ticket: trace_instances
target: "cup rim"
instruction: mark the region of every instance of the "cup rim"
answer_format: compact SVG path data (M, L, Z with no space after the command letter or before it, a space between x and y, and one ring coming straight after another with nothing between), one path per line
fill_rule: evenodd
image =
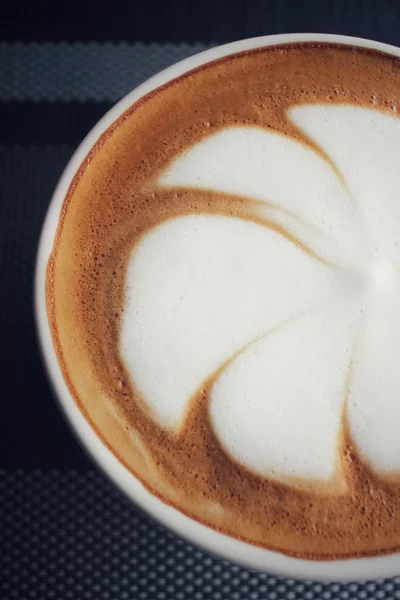
M130 92L109 110L85 137L68 162L52 195L42 229L37 253L34 283L34 309L37 331L44 364L56 398L67 422L81 445L101 471L133 502L162 525L184 539L211 554L253 570L284 577L325 581L350 581L395 576L400 573L400 552L382 556L317 561L288 556L276 551L255 546L217 531L187 516L155 496L121 463L98 436L74 400L64 380L54 348L47 315L45 291L46 270L62 206L73 177L97 140L122 113L143 96L166 83L208 62L239 52L266 46L305 42L334 43L372 49L400 57L400 49L390 45L361 38L328 34L282 34L245 39L212 48L185 59L156 74Z

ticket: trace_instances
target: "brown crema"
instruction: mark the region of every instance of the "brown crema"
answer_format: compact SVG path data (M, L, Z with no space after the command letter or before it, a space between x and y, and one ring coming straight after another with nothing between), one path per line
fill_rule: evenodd
M173 158L192 145L223 127L248 124L275 130L311 145L286 117L286 110L294 105L316 103L355 104L391 112L400 99L400 59L370 50L338 45L296 44L240 53L203 66L154 91L132 106L102 135L78 171L65 198L52 254L48 264L47 291L48 312L56 352L67 384L80 409L113 453L136 475L151 492L198 521L250 543L304 558L327 559L400 551L400 485L398 477L384 478L371 471L358 455L344 420L338 458L348 489L333 492L315 482L310 487L262 478L235 462L222 448L211 428L207 408L212 376L191 400L182 431L175 435L154 423L119 354L120 316L124 307L125 273L132 249L145 232L169 218L190 213L220 214L256 220L256 203L248 198L191 189L173 190L157 187L157 179Z

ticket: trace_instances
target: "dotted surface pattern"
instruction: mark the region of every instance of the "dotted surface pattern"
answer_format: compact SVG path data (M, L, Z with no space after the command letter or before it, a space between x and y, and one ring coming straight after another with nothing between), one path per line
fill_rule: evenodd
M95 471L85 473L52 471L47 473L40 471L7 473L0 471L0 495L2 499L3 521L2 545L3 549L3 588L1 598L5 600L23 599L142 600L384 600L400 598L400 577L389 580L378 580L366 583L328 584L277 578L251 572L211 557L189 545L153 522L136 509Z
M53 189L73 149L69 146L16 146L6 147L0 145L0 277L1 284L0 303L0 369L3 394L0 403L0 465L9 468L88 468L89 461L74 441L53 400L42 365L37 344L32 305L33 278L36 250L41 227Z
M0 410L0 600L18 599L57 600L313 600L400 600L400 578L363 583L327 584L278 579L262 574L256 574L206 555L170 533L140 512L97 473L67 428L52 397L41 362L34 329L32 302L33 271L40 228L54 187L75 146L59 144L47 145L34 140L25 145L14 143L1 144L0 130L0 366L2 396ZM59 82L69 79L61 60L58 75L51 55L57 45L33 46L32 56L25 54L25 70L31 72L26 96L15 84L0 85L0 94L9 100L18 97L26 102L16 108L28 118L41 118L37 130L49 127L45 106L42 112L36 111L38 99L51 100L50 88L42 88L41 84L57 76ZM73 67L74 77L68 88L75 98L112 98L111 92L101 93L102 71L94 52L90 62L85 52L91 45L60 45L74 54ZM59 102L59 113L72 130L76 127L70 102ZM182 45L168 52L169 45L163 47L163 67L181 57ZM143 46L143 62L152 73L161 67L151 49L147 55ZM91 69L94 83L84 92L72 82L82 81ZM10 59L10 48L0 44L0 71ZM136 66L131 75L136 82L147 76ZM104 45L114 57L115 45ZM122 45L127 54L137 46ZM187 46L188 55L201 48ZM34 89L36 94L34 111L31 103ZM122 75L122 85L132 86ZM114 88L114 94L124 93L121 88ZM22 47L14 47L16 57ZM66 86L60 94L66 99ZM38 53L42 53L41 63L37 59ZM92 125L88 116L87 130Z
M161 44L95 43L51 43L9 44L2 42L0 46L0 100L5 101L13 100L22 101L30 100L37 101L77 100L84 101L117 100L152 75L172 64L208 48L212 44Z

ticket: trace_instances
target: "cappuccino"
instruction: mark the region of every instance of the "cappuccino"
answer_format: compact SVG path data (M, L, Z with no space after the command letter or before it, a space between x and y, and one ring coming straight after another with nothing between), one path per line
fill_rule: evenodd
M64 377L76 402L103 441L153 494L195 519L239 539L291 555L319 560L394 552L400 550L400 372L395 361L400 352L400 119L397 113L400 94L400 59L371 50L339 45L305 43L263 48L226 57L183 75L139 100L102 135L76 174L65 199L47 272L47 305L53 340Z

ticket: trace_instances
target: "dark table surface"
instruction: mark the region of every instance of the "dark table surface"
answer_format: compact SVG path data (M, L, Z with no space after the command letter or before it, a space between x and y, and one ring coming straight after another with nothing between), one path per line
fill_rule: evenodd
M34 261L40 229L53 189L69 157L90 127L123 95L159 69L217 43L260 34L299 31L319 31L357 35L400 45L400 1L346 0L311 2L273 0L157 3L151 0L118 6L110 13L81 6L78 14L73 3L63 8L55 2L21 5L9 2L0 21L0 120L0 369L2 394L0 408L0 599L73 599L214 600L344 599L400 598L400 578L353 584L321 584L278 579L262 574L255 574L210 557L176 538L132 506L94 468L72 436L59 413L45 377L36 342L31 299Z

